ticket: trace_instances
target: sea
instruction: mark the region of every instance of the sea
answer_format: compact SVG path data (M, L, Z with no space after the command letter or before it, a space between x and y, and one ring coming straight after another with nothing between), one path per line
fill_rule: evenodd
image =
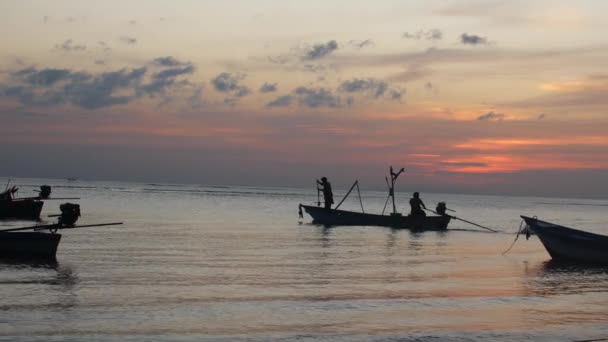
M77 224L124 222L120 225L63 230L56 261L0 260L0 341L428 341L596 341L608 339L608 268L554 263L536 236L517 236L522 214L597 233L608 234L608 200L421 193L421 197L430 208L442 200L458 217L501 232L497 233L454 219L446 232L416 232L379 227L325 227L311 224L311 217L298 218L298 204L317 204L316 189L59 180L23 178L10 181L20 188L18 196L31 196L44 183L52 186L52 197L76 197L80 200L46 200L42 215L44 221L53 222L62 202L80 203L82 216ZM388 195L384 192L362 191L361 198L365 212L381 213ZM397 210L407 213L407 203L413 189L397 189ZM351 194L340 208L361 211L359 196ZM25 221L0 221L0 229L32 225ZM336 199L341 199L347 189L334 189Z

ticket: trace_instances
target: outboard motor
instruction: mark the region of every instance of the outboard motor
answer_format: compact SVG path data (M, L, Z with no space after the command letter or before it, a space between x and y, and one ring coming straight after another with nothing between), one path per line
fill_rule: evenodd
M42 185L41 187L40 185L39 198L42 199L47 199L50 197L51 191L51 186L47 185Z
M447 207L445 202L439 202L436 207L436 212L440 215L446 215Z
M80 216L80 206L77 204L69 203L65 203L60 205L61 214L58 221L59 225L69 226L73 226L76 222Z

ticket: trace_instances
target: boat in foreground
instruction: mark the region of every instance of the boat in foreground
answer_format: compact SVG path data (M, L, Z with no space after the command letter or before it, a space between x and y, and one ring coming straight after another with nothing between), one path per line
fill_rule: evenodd
M122 222L84 225L76 226L75 224L80 216L80 208L79 204L65 203L60 206L61 214L49 216L58 217L58 222L54 224L38 225L29 227L11 228L0 230L0 257L5 258L34 259L55 259L58 246L62 235L57 233L57 230L116 225L122 224Z
M52 259L56 257L57 248L61 238L61 234L41 232L0 232L0 256L9 258L22 257L36 259L41 258L48 259Z
M300 205L313 219L313 223L330 226L379 226L403 229L422 230L446 230L451 218L450 216L405 216L398 214L384 215L356 212L343 210L331 209L307 205Z
M537 235L547 251L555 261L571 261L601 264L608 264L608 236L592 233L570 228L525 216L521 216L526 223L529 231Z

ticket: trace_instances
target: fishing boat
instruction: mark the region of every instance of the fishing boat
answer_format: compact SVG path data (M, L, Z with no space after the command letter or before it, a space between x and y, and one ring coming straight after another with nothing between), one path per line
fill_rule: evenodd
M0 193L0 219L10 219L33 220L39 220L43 205L42 197L15 198L15 195L18 190L17 186L13 186Z
M15 196L18 190L17 186L8 187L8 184L5 191L0 193L0 220L27 220L38 221L40 220L40 216L45 200L75 200L80 198L51 198L51 186L47 185L40 186L40 190L34 190L39 195L31 197L18 198Z
M446 230L451 218L450 216L405 216L398 214L382 215L334 209L329 209L308 205L300 205L301 208L313 218L313 223L330 226L379 226L417 230Z
M525 216L521 216L527 226L527 230L531 233L536 234L553 260L562 261L571 261L602 264L608 264L608 236L592 233L570 228Z
M41 258L55 258L58 245L62 235L57 233L52 233L37 231L30 232L0 232L0 257L19 257L36 259Z
M58 217L58 222L53 224L39 225L29 227L11 228L0 230L0 257L4 258L37 259L55 259L58 246L62 235L56 232L60 230L80 228L105 226L122 224L122 222L84 225L76 226L75 224L80 216L80 205L71 203L60 204L61 214L57 215L49 215L52 217Z
M314 224L329 226L380 226L400 229L423 230L446 230L449 223L452 217L448 215L442 214L435 216L427 216L423 215L415 216L408 215L406 216L396 211L394 191L396 181L399 176L404 170L402 167L400 171L395 173L391 165L390 170L391 182L386 176L386 181L389 192L382 214L377 214L365 213L361 199L358 181L355 181L340 203L335 208L331 209L320 207L320 199L317 203L318 206L299 204L299 214L302 219L303 215L302 209L312 217ZM339 207L350 194L356 186L359 194L362 212L340 210ZM392 197L393 212L388 215L384 214L388 202ZM438 208L445 207L445 203L442 202Z

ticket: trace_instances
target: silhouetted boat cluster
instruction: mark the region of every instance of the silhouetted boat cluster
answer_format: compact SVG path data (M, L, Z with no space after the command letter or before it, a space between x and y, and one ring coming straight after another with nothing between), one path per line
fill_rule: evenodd
M35 259L55 259L61 236L58 230L115 225L123 223L108 223L76 226L75 224L80 216L80 205L72 203L64 203L59 206L62 213L55 215L49 215L49 217L57 217L57 222L50 224L40 224L33 226L14 228L0 229L0 257ZM23 220L40 221L40 216L44 200L57 199L79 199L77 198L50 198L51 187L43 184L38 192L38 196L25 198L16 198L15 195L18 190L17 186L8 187L4 192L0 193L0 220Z
M356 181L336 208L321 207L318 199L317 206L311 205L299 204L299 215L303 219L303 210L313 218L312 223L327 226L373 226L390 227L394 229L407 229L419 231L435 231L446 230L451 219L456 219L493 232L499 232L493 229L447 214L444 201L438 204L436 211L425 209L438 215L434 216L404 215L395 211L394 184L402 170L395 174L391 166L390 170L391 182L386 179L389 193L385 207L391 197L393 204L393 212L388 215L380 214L365 213L361 202L362 212L348 211L338 209L356 185L358 190L358 181ZM608 264L608 236L596 234L562 226L526 216L521 216L526 224L526 230L528 237L530 233L536 234L552 258L557 261L569 261L591 263Z
M318 197L317 206L299 204L299 215L303 219L303 210L311 216L314 224L326 226L377 226L420 231L446 231L451 220L456 219L495 232L496 230L447 214L446 202L439 202L435 211L423 208L436 215L403 215L396 211L395 196L395 182L403 169L396 173L390 167L391 182L386 178L389 193L382 214L365 213L357 181L353 185L338 205L334 208L320 206L321 202ZM61 237L60 230L123 224L120 222L75 226L80 214L80 205L71 203L60 204L61 214L48 216L58 218L56 223L5 229L0 230L0 257L51 258L55 258ZM525 231L527 235L536 234L552 258L557 261L570 261L590 263L608 264L608 236L583 231L525 216L521 216L526 224ZM7 187L0 195L0 220L14 219L39 221L42 208L45 200L69 198L50 198L51 187L46 185L41 186L37 196L22 198L16 198L17 186ZM340 206L356 186L361 204L361 212L341 210ZM392 199L393 212L385 216L384 212L390 199Z

